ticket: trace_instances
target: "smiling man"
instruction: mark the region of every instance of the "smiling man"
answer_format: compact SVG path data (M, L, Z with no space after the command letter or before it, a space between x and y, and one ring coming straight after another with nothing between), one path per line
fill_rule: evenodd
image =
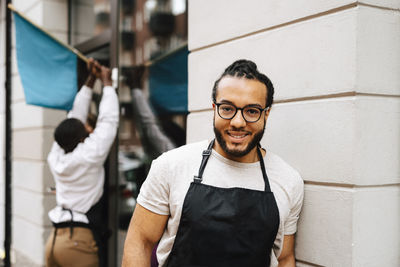
M274 88L268 77L258 71L255 63L247 60L238 60L229 66L215 83L212 95L214 115L214 126L215 140L190 144L163 154L153 162L150 172L141 189L125 242L123 266L149 266L152 249L158 241L157 258L160 266L280 266L295 266L294 247L294 235L297 229L297 223L303 200L303 181L298 173L274 153L260 145L273 101Z

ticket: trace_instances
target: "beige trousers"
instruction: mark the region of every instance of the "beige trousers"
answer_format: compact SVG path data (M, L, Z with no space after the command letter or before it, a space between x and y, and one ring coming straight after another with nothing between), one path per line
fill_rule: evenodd
M71 232L69 227L61 228L55 229L49 237L46 244L46 267L99 267L98 249L91 230L83 227L74 227L72 238L70 234ZM56 231L56 236L53 245L53 239Z

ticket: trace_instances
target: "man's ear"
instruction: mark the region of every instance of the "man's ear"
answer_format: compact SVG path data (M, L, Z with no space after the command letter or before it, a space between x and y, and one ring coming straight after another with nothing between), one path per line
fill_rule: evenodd
M266 122L268 118L272 107L269 107L271 108L267 108L269 109L265 111L265 118L264 116Z
M267 111L266 112L266 117L268 117L272 108L273 107L269 107Z
M215 110L216 105L213 103L212 104L213 110Z

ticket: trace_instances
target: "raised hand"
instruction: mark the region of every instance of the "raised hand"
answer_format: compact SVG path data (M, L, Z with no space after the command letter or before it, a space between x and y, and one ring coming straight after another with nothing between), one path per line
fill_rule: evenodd
M103 84L103 86L112 86L111 74L111 70L108 68L104 66L101 66L101 73L100 78Z
M129 68L128 68L124 70L123 74L125 77L125 82L131 89L136 88L142 89L143 87L143 78L145 70L146 70L144 65L141 65Z
M88 62L87 63L87 67L90 74L88 75L94 76L96 78L100 78L101 72L101 66L98 61L93 59L94 58L89 58Z

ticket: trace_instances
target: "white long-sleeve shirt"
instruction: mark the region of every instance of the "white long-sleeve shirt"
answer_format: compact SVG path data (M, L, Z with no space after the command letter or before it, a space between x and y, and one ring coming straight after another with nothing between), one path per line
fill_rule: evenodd
M71 220L70 212L62 209L65 208L73 211L73 221L88 223L88 220L85 214L92 206L98 202L103 193L104 177L105 175L103 165L116 135L119 119L119 110L118 99L114 87L106 86L103 90L103 95L100 104L98 117L96 127L92 133L70 153L66 153L55 141L48 156L48 163L56 185L56 196L57 206L49 212L49 217L52 222L57 223L63 222ZM92 97L92 90L84 85L75 98L72 110L68 114L68 118L77 118L85 124L89 109L89 105Z

